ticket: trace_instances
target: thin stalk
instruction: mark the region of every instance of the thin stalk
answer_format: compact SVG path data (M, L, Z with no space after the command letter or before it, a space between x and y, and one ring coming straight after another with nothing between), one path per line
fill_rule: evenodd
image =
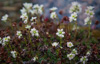
M77 20L75 23L75 31L74 40L76 40L77 32Z
M61 64L62 62L62 54L61 50L62 44L61 46L62 42L62 38L60 36L60 46L59 50L60 56L59 56L61 60ZM59 55L59 54L58 53L58 55Z
M60 47L62 43L62 38L60 38Z
M32 45L31 36L30 31L28 31L29 35L29 43L31 43Z
M90 38L91 32L91 24L89 24L89 30L88 34L89 32L88 38Z
M24 36L25 44L27 44L26 38Z
M33 48L32 44L31 37L30 31L28 32L29 34L29 42ZM30 54L33 56L32 53L33 49L32 51L32 47L29 53Z
M8 44L10 49L11 51L12 49L10 43Z

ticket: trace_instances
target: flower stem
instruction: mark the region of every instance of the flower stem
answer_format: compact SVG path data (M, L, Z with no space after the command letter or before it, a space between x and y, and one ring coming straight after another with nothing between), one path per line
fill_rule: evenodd
M10 49L11 51L12 49L10 43L8 44Z
M90 38L91 32L91 24L89 24L89 33L88 31L89 35L88 33L88 38Z
M76 41L77 31L77 20L75 23L75 33L74 38Z
M32 45L31 36L30 31L28 32L29 34L29 41Z
M60 38L60 45L61 47L62 39L62 38Z
M33 48L32 44L31 37L30 31L28 32L29 34L29 42ZM33 56L32 54L34 53L32 53L33 49L31 48L29 53Z

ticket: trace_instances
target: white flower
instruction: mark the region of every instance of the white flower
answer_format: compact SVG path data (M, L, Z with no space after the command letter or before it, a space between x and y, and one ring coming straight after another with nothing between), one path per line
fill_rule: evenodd
M36 55L32 60L35 62L38 58Z
M94 15L94 11L90 11L89 14L90 17L93 17Z
M34 27L32 30L31 28L30 34L31 32L32 36L39 36L38 29L37 31Z
M89 51L85 54L88 56L90 56L91 52Z
M4 37L3 40L2 44L4 47L7 43L8 41L9 43L10 37L11 36L6 36L8 37Z
M28 17L27 13L22 14L20 17L20 18L22 18L22 19L26 25L27 21L28 23Z
M75 56L75 54L69 53L71 54L67 54L67 57L70 59L68 60L72 60Z
M51 46L56 47L58 44L58 42L55 42L51 44L53 45Z
M8 37L4 37L3 40L4 41L8 42L10 40L10 36L6 36Z
M77 55L78 54L76 49L73 49L72 52L73 54Z
M67 42L67 47L71 48L72 47L74 46L72 42Z
M56 19L57 17L57 16L56 12L51 12L50 18L52 19Z
M24 28L29 29L32 27L30 25L25 25L27 26Z
M81 63L85 64L86 60L87 62L88 60L87 56L84 56L80 58L80 62L83 62Z
M26 9L24 7L20 10L21 12L21 14L27 13Z
M31 8L32 10L32 3L24 3L23 6L29 11Z
M93 8L95 7L90 6L89 5L85 11L85 14L90 17L93 17L94 13L94 12Z
M17 35L19 39L20 37L21 39L22 35L21 31L17 31L16 35Z
M8 18L8 14L4 14L6 15L2 16L2 20L1 18L2 21L6 22Z
M33 14L31 15L38 14L38 11L35 9L31 10L30 9L30 13Z
M24 19L24 23L27 24L28 22L27 18L25 21Z
M70 22L75 21L77 21L77 13L74 12L74 14L73 12L69 18Z
M50 8L50 11L54 11L58 9L57 7L54 7Z
M86 17L88 18L85 18L84 23L84 25L91 24L91 22L90 17Z
M72 2L72 4L69 11L71 13L76 12L77 13L81 12L81 5L77 2Z
M43 14L43 5L40 5L39 10L38 8L38 13L41 14Z
M31 11L31 12L33 15L35 11L36 13L34 14L41 14L39 15L43 14L43 5L41 5L35 4L33 7L34 11L33 9L34 12Z
M28 20L28 16L27 13L25 13L21 15L20 18L22 18L22 20Z
M32 21L36 20L37 17L32 17L31 20Z
M87 9L89 10L93 10L95 8L92 6L88 6Z
M43 10L41 9L39 9L38 12L41 16L43 14Z
M36 4L32 7L35 9L39 9L39 6L40 5Z
M11 51L12 57L15 58L17 57L17 52L15 51Z
M57 29L58 33L57 31L56 35L62 38L63 36L64 38L65 31L64 33L63 29Z

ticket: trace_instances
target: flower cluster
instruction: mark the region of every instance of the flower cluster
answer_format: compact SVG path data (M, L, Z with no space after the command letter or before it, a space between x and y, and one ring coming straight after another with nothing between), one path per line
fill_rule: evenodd
M90 17L93 17L94 13L93 8L95 7L90 6L89 5L85 11L85 14Z
M10 38L10 36L5 37L1 38L0 39L0 44L2 44L4 46L9 42Z
M72 4L70 8L69 12L72 13L76 12L77 13L81 12L81 5L77 2L72 2Z
M68 60L72 60L75 56L76 55L78 54L76 49L73 49L71 53L69 54L67 54L67 57L70 59ZM74 46L72 42L67 42L67 47L71 48L72 47Z
M51 19L56 19L57 17L57 15L55 11L59 8L55 7L51 7L53 8L50 8L51 13L50 16Z
M22 14L20 17L20 18L22 18L22 19L26 25L27 21L28 23L28 17L27 13Z
M91 19L94 15L94 9L93 11L94 7L90 6L89 5L85 11L86 16L87 14L87 18L85 18L84 23L84 25L88 25L87 24L91 25L92 21L91 23Z
M8 18L8 14L5 14L2 18L1 20L5 22L6 22Z
M22 8L21 12L23 12L21 13L25 12L25 9L26 9L26 12L30 12L30 10L31 10L33 5L31 4L33 3L24 3L23 5L25 8Z
M17 52L15 51L11 51L12 57L15 58L17 57Z
M72 2L69 12L71 13L71 16L69 18L70 22L75 21L77 21L77 14L81 12L82 8L81 10L81 5L77 2Z
M9 26L13 29L0 30L0 63L3 64L41 64L59 64L60 61L62 64L77 64L81 62L81 63L86 64L84 63L91 64L92 61L95 62L94 57L96 60L96 62L99 61L99 56L100 51L99 50L99 46L100 44L98 40L91 35L92 34L94 33L90 32L92 31L88 32L86 30L82 28L84 27L77 26L77 23L78 13L81 12L81 5L77 2L73 2L71 7L70 10L71 15L69 18L66 16L65 16L60 20L58 17L56 12L54 12L58 9L57 7L53 7L49 9L50 11L50 18L46 18L46 21L45 19L44 11L44 7L45 6L36 4L34 5L31 3L24 3L23 5L24 7L19 11L21 11L21 15L20 17L24 22L25 23L20 22L19 24L15 23L10 23L13 25ZM85 21L85 25L89 24L90 26L91 22L91 19L94 14L93 11L93 7L87 7L87 8L86 12L88 16L87 17L84 21ZM8 19L8 15L6 15L2 17L2 21L7 21L10 17ZM67 23L62 21L63 20L66 21L71 21ZM74 24L70 23L75 20L75 24L73 23ZM87 37L87 36L89 33L91 37ZM59 22L52 22L54 21L60 21L62 22ZM14 24L14 28L13 26ZM49 22L46 22L47 21ZM87 55L84 55L85 54Z
M72 13L70 17L69 16L70 22L75 21L77 21L77 13L73 12L75 13Z
M43 10L44 6L42 5L35 4L32 8L32 10L30 10L30 11L32 15L37 14L42 15L43 14Z
M37 14L36 15L40 14L38 15L42 15L43 13L43 5L39 5L37 4L33 5L32 3L24 3L23 5L24 7L20 10L22 15L21 14L20 19L21 17L25 24L28 23L29 19L29 14L33 15ZM31 20L32 22L35 18L36 20L36 17L32 17Z
M89 50L86 54L86 56L82 56L80 59L80 63L81 62L84 64L88 61L88 58L91 54Z

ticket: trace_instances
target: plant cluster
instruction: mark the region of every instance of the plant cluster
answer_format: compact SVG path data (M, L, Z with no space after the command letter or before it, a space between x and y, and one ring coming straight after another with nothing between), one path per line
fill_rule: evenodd
M70 14L71 13L70 17L65 16L60 20L56 12L56 11L58 8L56 7L50 8L50 18L45 18L44 13L45 12L44 7L43 5L39 5L37 4L33 5L32 3L25 3L23 4L23 8L19 11L21 11L21 15L20 18L21 18L23 22L20 21L19 23L14 22L12 23L10 19L8 14L5 14L2 18L1 20L7 23L9 21L11 25L10 26L9 28L2 30L0 30L0 64L8 64L6 63L13 64L100 64L100 44L98 40L92 36L91 29L91 25L92 21L91 18L93 17L94 13L94 7L90 6L85 10L85 15L86 13L87 17L84 21L84 25L88 25L87 29L81 28L83 27L78 26L78 22L77 17L78 19L78 15L82 10L81 5L77 2L72 2L72 4L69 10ZM59 14L63 16L63 11L60 11ZM59 22L56 22L57 21Z

